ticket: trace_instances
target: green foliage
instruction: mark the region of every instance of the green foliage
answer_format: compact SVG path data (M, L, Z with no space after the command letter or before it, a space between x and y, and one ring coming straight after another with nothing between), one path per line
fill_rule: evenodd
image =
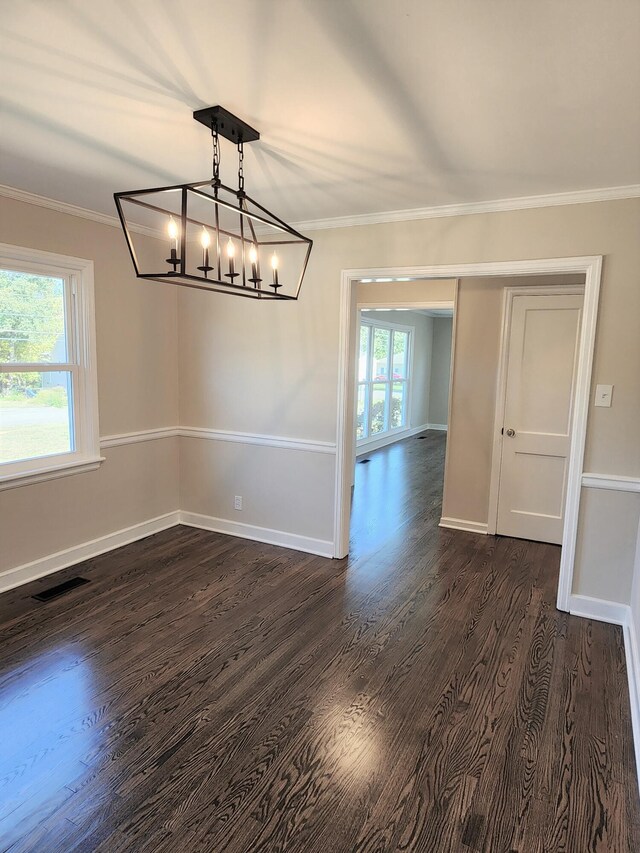
M67 407L67 392L65 386L54 386L36 389L36 383L40 385L41 379L40 374L32 374L22 373L13 376L14 381L12 385L3 391L0 400L0 408L46 407L63 408ZM37 376L37 380L31 377Z
M384 427L384 400L379 400L372 405L372 428L371 435L382 432ZM391 429L401 425L402 413L402 401L397 397L392 397L391 404ZM358 413L357 420L357 438L362 438L364 435L364 413Z
M48 388L44 388L39 391L34 398L34 404L40 406L49 406L57 408L65 408L67 404L67 396L66 389L60 385Z
M374 327L373 334L373 353L375 361L386 360L389 351L390 341L390 331L386 329ZM406 352L408 341L408 333L396 330L393 330L393 355L399 355ZM367 342L366 338L367 330L363 325L361 328L361 352L366 352Z
M389 330L378 328L374 328L373 340L374 348L374 357L376 361L386 359L389 348L389 340L390 334Z
M384 400L380 400L372 405L372 434L383 431L384 427ZM402 403L400 399L396 397L392 397L391 402L391 420L390 427L393 428L400 425L402 416Z
M53 351L57 341L64 333L64 305L62 280L24 272L0 270L0 363L32 363L51 362ZM20 388L37 388L42 380L38 373L16 374L0 374L0 391L5 392Z

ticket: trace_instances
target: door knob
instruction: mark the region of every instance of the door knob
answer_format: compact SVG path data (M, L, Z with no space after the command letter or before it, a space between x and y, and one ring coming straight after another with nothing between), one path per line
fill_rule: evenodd
M515 430L511 428L510 428L506 430L506 435L510 437L514 437L515 435Z

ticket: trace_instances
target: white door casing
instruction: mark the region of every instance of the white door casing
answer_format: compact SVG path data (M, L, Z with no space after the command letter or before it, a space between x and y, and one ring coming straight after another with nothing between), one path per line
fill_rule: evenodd
M353 390L352 380L355 357L355 320L356 308L355 287L362 278L388 277L407 277L427 279L565 274L584 274L584 303L576 383L563 539L558 580L557 608L569 612L576 549L587 419L603 259L601 255L588 256L470 263L343 269L341 273L337 415L337 437L335 477L334 524L334 557L341 558L348 554L353 445ZM497 501L492 482L489 510L488 533L495 532ZM494 441L493 459L499 462L499 443ZM452 356L455 360L455 336Z
M496 532L503 535L562 544L574 399L583 303L582 293L563 293L532 294L530 290L519 293L514 289L507 300L508 317L504 356L503 409Z

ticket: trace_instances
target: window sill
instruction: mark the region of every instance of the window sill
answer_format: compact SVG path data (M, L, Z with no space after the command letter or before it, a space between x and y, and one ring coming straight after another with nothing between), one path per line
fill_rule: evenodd
M99 456L94 456L88 458L80 459L60 465L50 466L7 475L0 475L0 491L41 482L49 480L95 470L105 461L105 457Z
M407 437L412 431L411 427L399 427L395 429L371 436L365 439L360 439L356 441L356 447L364 450L370 445L376 444L379 442L386 442L391 443L400 438Z

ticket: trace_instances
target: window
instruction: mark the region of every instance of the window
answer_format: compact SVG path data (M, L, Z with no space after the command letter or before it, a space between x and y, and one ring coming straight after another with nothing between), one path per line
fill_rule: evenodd
M373 322L363 318L361 322L357 382L357 440L377 439L408 426L408 407L411 336L411 329L393 324Z
M93 468L100 464L97 410L97 391L95 359L92 262L0 244L0 489Z

